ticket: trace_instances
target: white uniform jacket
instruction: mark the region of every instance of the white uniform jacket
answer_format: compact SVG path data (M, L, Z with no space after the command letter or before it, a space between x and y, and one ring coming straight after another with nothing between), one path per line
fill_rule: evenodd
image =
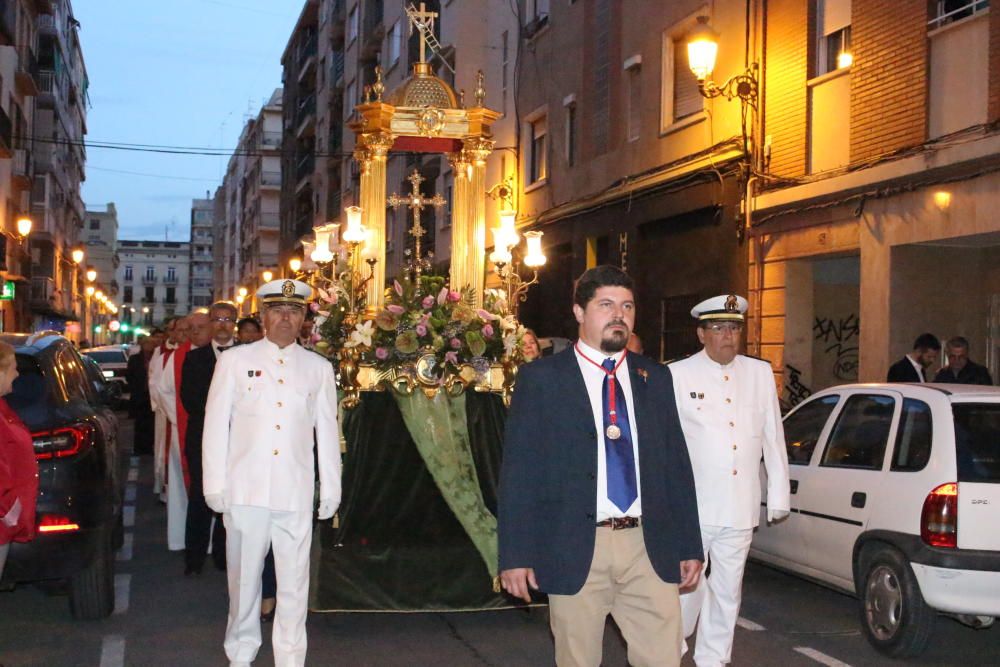
M203 439L203 486L205 495L223 493L228 505L247 505L282 511L309 511L313 509L315 472L313 449L315 435L321 499L332 498L336 508L341 497L339 432L337 422L337 394L333 368L327 359L296 344L280 348L265 338L254 343L235 347L219 356L207 399Z
M701 525L745 529L756 527L759 523L761 494L758 466L763 456L767 475L767 507L772 510L790 510L788 463L777 393L772 369L767 362L741 355L725 366L715 363L704 350L686 359L670 364L677 406L693 469Z

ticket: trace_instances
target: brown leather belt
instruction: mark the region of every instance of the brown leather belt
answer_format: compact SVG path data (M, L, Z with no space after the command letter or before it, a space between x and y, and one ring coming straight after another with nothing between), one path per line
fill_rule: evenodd
M630 517L615 518L610 518L603 521L597 522L596 527L609 527L613 530L628 529L638 527L641 525L641 517Z

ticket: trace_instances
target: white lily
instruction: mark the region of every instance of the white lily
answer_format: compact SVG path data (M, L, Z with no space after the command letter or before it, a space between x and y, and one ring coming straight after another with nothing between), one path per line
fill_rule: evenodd
M372 344L372 337L374 333L374 325L373 321L369 320L356 325L355 329L351 332L348 340L344 346L351 348L363 345L370 348Z

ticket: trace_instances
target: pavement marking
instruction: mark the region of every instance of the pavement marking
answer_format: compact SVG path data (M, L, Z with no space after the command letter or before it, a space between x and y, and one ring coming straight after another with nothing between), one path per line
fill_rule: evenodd
M134 527L135 521L135 517L136 509L134 505L124 505L123 508L123 526L129 528Z
M128 484L125 490L124 501L127 503L134 504L136 500L137 492L136 486L133 484Z
M849 664L827 655L817 650L807 647L795 647L794 651L806 656L828 667L851 667Z
M134 467L129 469L127 479L128 482L133 482L137 481L139 473L138 469Z
M106 635L102 641L100 667L123 667L124 663L125 647L125 640L123 636L119 635Z
M116 555L116 561L128 561L132 559L133 555L133 548L134 538L133 533L129 532L124 534L122 547L118 551Z
M759 624L742 617L738 617L737 621L737 625L742 628L751 631L763 631L767 628Z
M118 615L125 613L128 609L129 605L131 574L117 574L115 577L115 602L113 614Z

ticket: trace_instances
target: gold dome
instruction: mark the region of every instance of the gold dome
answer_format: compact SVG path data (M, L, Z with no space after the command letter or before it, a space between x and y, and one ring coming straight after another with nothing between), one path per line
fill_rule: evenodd
M387 103L395 107L412 108L418 108L429 107L441 109L459 109L457 95L446 82L433 75L429 63L418 62L414 64L413 74L401 83L387 98Z

